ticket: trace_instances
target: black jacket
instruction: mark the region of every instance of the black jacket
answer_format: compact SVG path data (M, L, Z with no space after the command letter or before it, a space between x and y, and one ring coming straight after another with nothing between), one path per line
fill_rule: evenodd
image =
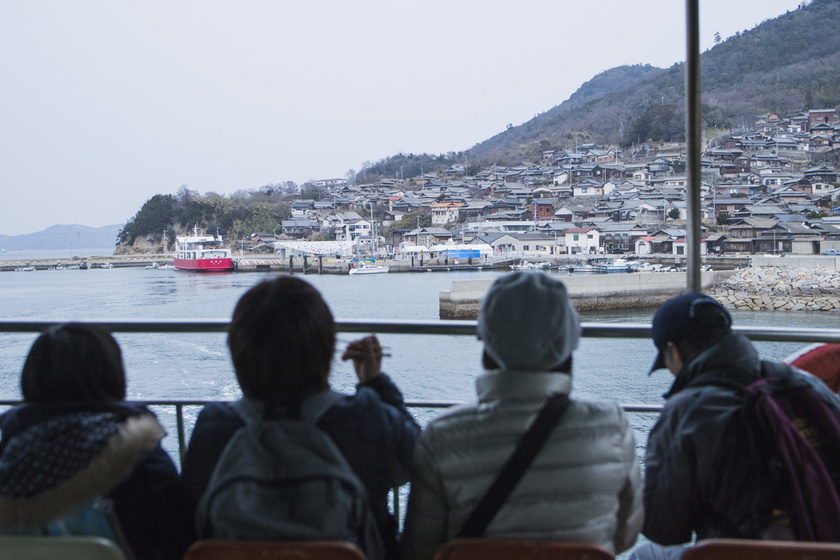
M408 482L415 445L421 429L405 407L402 395L387 375L383 374L364 384L358 386L356 396L341 395L318 419L317 425L328 434L367 489L372 512L390 558L396 553L396 523L388 509L387 500L390 489ZM206 406L198 416L183 465L182 474L189 502L194 510L207 486L216 463L233 433L244 425L238 415L225 404L215 403Z
M749 444L739 418L744 400L736 387L748 385L762 377L762 363L752 343L744 336L732 334L720 339L690 360L677 375L660 418L650 433L646 452L645 491L645 521L643 535L664 546L690 542L694 531L698 539L721 537L739 537L751 532L751 506L754 502L752 479L759 468L748 452ZM776 364L774 369L788 369L791 375L802 376L833 409L840 419L840 399L818 379L793 367Z

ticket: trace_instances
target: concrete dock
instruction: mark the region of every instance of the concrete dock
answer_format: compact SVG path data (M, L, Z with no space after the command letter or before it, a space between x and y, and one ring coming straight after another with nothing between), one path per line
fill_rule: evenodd
M669 298L686 290L687 276L685 272L639 272L610 274L557 276L567 287L575 307L581 311L611 309L656 307ZM478 279L452 281L451 289L440 291L439 298L441 319L475 319L478 315L482 299L494 281L493 279ZM702 286L707 289L724 281L737 272L733 270L725 271L702 271L701 278Z

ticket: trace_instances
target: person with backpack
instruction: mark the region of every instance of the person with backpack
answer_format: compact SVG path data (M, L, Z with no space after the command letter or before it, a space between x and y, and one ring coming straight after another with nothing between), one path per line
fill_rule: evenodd
M180 560L192 539L192 526L188 521L185 500L176 466L160 444L165 432L151 411L139 404L126 402L126 379L120 347L111 334L103 327L81 323L65 323L48 328L35 340L27 356L20 378L23 403L1 414L0 425L0 534L11 535L99 536L114 541L128 557L137 560Z
M696 291L666 300L653 317L652 335L658 354L650 372L666 367L675 377L661 415L649 435L645 464L645 521L643 533L651 542L634 550L634 559L678 558L692 538L741 538L787 540L840 540L840 504L835 490L837 470L838 447L831 448L840 430L840 399L815 377L790 366L761 360L753 344L744 336L733 333L731 315L716 299Z
M359 382L355 395L346 395L330 390L329 377L336 341L336 327L331 311L317 290L305 281L289 275L261 282L247 291L236 304L228 334L228 345L243 398L233 403L209 403L200 413L191 436L181 475L194 510L198 538L234 538L256 540L346 540L359 544L370 560L396 557L396 521L389 512L387 502L389 490L406 482L420 428L406 408L400 390L381 369L382 350L375 335L351 342L341 359L352 360Z
M486 372L475 381L479 402L446 410L429 423L421 436L416 453L401 549L406 560L431 560L442 543L455 538L482 537L501 539L574 541L598 544L617 554L634 545L643 520L640 465L636 456L633 431L619 403L568 399L572 388L572 355L581 335L580 319L570 300L565 285L542 272L514 272L496 280L484 298L478 320L478 337L485 344L482 359Z

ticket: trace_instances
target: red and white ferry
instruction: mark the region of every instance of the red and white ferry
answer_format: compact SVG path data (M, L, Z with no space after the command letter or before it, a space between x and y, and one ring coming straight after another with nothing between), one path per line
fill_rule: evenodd
M221 239L211 235L203 235L199 234L196 226L193 231L193 235L177 236L175 244L175 254L173 262L175 268L182 270L204 272L215 272L230 271L234 269L230 247L225 247Z

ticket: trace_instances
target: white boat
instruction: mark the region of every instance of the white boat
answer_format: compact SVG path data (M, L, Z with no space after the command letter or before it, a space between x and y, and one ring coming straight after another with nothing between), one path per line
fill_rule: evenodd
M106 263L101 264L101 268L104 269L111 269L113 268L113 264L109 263L106 262Z
M525 260L518 264L514 264L510 265L511 270L519 271L538 270L547 270L551 267L549 262L532 263Z
M595 267L600 271L609 273L632 272L633 268L630 261L622 258L618 258L595 264Z
M385 265L377 265L366 262L362 262L360 263L356 263L352 265L349 274L353 275L356 274L374 274L387 273L389 270L389 266Z
M583 262L578 264L571 264L567 266L569 273L595 273L604 272L597 266Z
M230 247L225 247L221 239L211 235L199 234L196 224L192 235L182 236L177 236L175 244L175 255L173 261L174 267L181 270L204 272L215 272L232 271L234 267Z
M27 265L29 266L15 268L15 271L26 272L34 271L36 270L34 266L30 265Z
M642 260L630 261L634 272L661 272L664 267L660 264L652 264L646 261Z

